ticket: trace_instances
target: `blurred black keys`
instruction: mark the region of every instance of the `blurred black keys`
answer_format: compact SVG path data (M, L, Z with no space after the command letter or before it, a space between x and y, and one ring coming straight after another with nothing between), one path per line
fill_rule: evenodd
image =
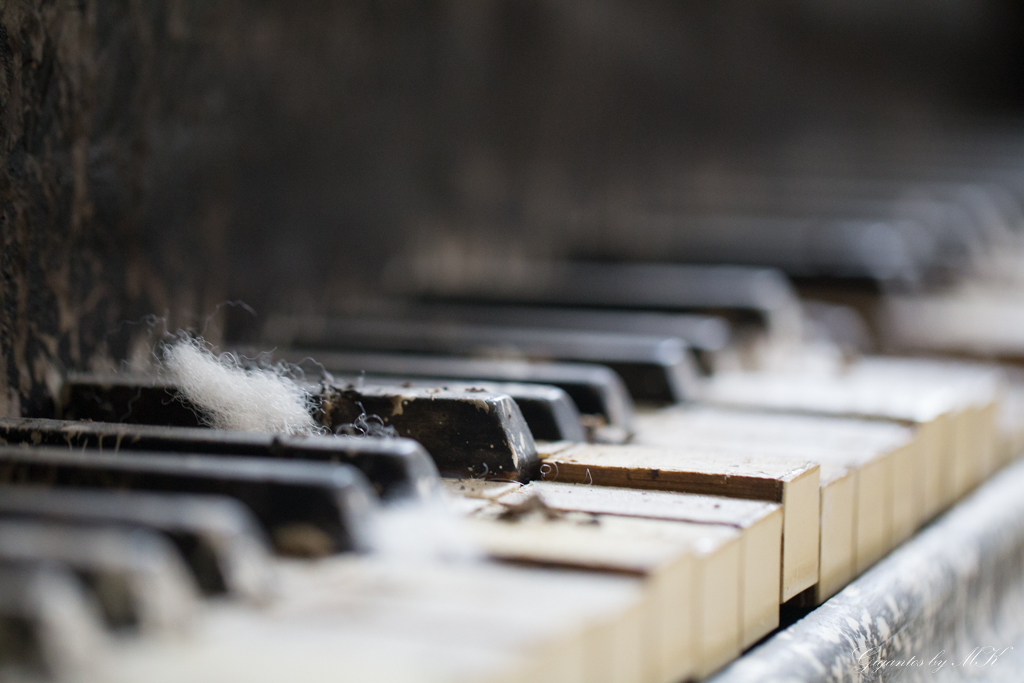
M270 551L259 525L247 508L236 500L223 496L94 491L31 487L0 487L0 519L28 519L67 523L119 525L144 528L159 532L172 542L188 565L201 591L206 595L226 594L257 601L265 599L271 584Z
M129 451L117 454L43 447L0 446L0 484L218 494L238 499L251 510L279 553L302 556L315 556L368 548L372 546L371 527L375 506L375 496L361 473L350 465L235 457L156 454L134 457Z
M0 438L12 443L93 448L111 452L126 449L141 453L152 451L262 457L347 463L359 469L368 479L384 500L424 499L437 494L437 472L430 458L419 444L406 439L377 439L325 436L294 436L193 428L34 419L0 418ZM86 374L69 379L69 384L104 396L105 378L95 380ZM112 386L150 386L147 379L125 377ZM144 414L159 420L160 413L153 411Z

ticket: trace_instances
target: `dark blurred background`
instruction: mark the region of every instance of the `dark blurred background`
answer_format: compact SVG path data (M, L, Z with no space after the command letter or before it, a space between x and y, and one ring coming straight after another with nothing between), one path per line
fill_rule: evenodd
M11 0L0 4L0 137L2 141L0 291L0 413L32 412L48 401L59 372L74 367L104 368L130 356L141 329L194 326L216 342L225 318L244 328L249 314L221 303L242 299L258 313L328 311L352 296L375 296L385 267L400 268L402 254L510 260L562 256L658 258L660 249L649 226L634 236L622 212L671 213L677 197L734 172L805 153L852 163L875 147L922 146L960 134L964 126L1007 127L1024 112L1024 5L1014 0L809 0L682 2L666 0L411 0L326 2L143 0L128 2Z

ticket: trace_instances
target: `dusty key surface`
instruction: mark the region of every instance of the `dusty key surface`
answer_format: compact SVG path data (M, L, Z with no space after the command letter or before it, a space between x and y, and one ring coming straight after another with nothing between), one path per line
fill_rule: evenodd
M647 627L645 680L679 680L692 672L703 676L738 654L740 639L740 564L739 531L723 527L598 515L555 517L517 513L505 521L507 507L492 504L468 520L473 537L491 557L519 562L635 576L644 579L645 606L642 618Z
M455 642L456 631L450 639L444 627L416 636L392 631L385 622L363 627L357 615L346 613L313 615L304 619L276 619L257 613L215 608L188 639L124 643L79 679L89 683L176 683L180 681L216 681L220 683L273 683L284 680L300 680L306 683L334 683L340 680L378 683L527 683L535 672L528 661L496 646L481 643L472 649ZM401 613L392 615L391 625L401 626Z
M781 569L782 511L780 505L765 502L690 494L549 482L533 482L514 491L497 496L497 503L513 507L526 507L535 496L548 508L555 510L726 526L740 530L741 596L741 647L748 647L779 625L779 592Z
M452 496L460 496L473 499L494 500L502 496L520 489L522 484L515 482L509 482L469 479L442 478L442 482L445 492Z
M692 452L677 449L640 446L613 446L559 443L541 445L543 480L725 496L783 504L783 538L781 600L786 601L815 584L818 579L819 531L819 466L805 460L786 458L758 458L710 451Z
M507 395L486 392L390 386L331 385L321 391L320 421L329 429L343 429L375 415L383 428L392 427L399 436L415 439L425 447L442 473L524 481L536 476L538 461L534 439L516 403Z
M641 536L665 542L686 544L695 554L690 601L693 606L690 629L695 633L691 650L697 653L693 659L696 676L703 677L718 669L725 663L739 655L743 647L743 574L741 534L739 530L722 526L640 519L603 515L598 517L607 530L630 537ZM732 609L736 610L734 619Z
M536 440L551 441L563 440L576 441L587 441L588 437L584 429L582 416L570 397L564 390L556 386L530 383L481 381L474 382L458 381L435 378L406 379L401 381L383 376L368 375L334 375L332 381L336 385L341 384L355 386L391 386L398 385L404 388L433 389L439 388L449 391L476 393L483 392L510 396L518 406L528 427Z
M275 352L273 357L336 374L364 373L403 379L418 377L541 384L559 387L568 394L580 412L589 418L587 426L591 440L616 443L625 441L632 432L633 406L632 400L621 379L612 369L601 365L518 360L495 360L400 353L383 353L291 350Z

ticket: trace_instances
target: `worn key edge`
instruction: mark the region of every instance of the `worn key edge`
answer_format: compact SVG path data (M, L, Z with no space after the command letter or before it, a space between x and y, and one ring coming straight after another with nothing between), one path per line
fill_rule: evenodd
M536 443L515 401L509 395L469 391L454 391L436 388L337 385L327 384L321 390L321 422L331 430L352 423L361 416L376 415L385 427L393 426L399 434L419 441L430 454L440 472L449 475L468 475L522 481L536 477L539 464Z
M550 448L542 447L542 474L545 479L590 484L677 491L781 502L784 506L782 601L786 601L817 583L820 536L819 465L797 458L753 458L746 473L737 470L735 457L689 452L685 450L649 447L552 444ZM664 464L657 467L638 463L644 459ZM600 460L611 460L615 464L603 465Z

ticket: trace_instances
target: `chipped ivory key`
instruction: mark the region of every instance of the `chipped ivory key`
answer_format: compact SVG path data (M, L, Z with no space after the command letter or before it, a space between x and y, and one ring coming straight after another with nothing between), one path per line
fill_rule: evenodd
M555 510L727 526L740 530L741 594L741 648L748 647L776 628L779 622L779 594L781 557L782 510L779 504L702 495L549 482L533 482L496 498L503 505L524 506L533 495L539 497L546 507Z
M783 529L781 601L785 602L818 582L819 528L819 466L802 459L753 457L704 451L697 453L677 449L640 446L559 443L539 444L538 451L543 461L541 468L543 480L715 495L783 504Z

